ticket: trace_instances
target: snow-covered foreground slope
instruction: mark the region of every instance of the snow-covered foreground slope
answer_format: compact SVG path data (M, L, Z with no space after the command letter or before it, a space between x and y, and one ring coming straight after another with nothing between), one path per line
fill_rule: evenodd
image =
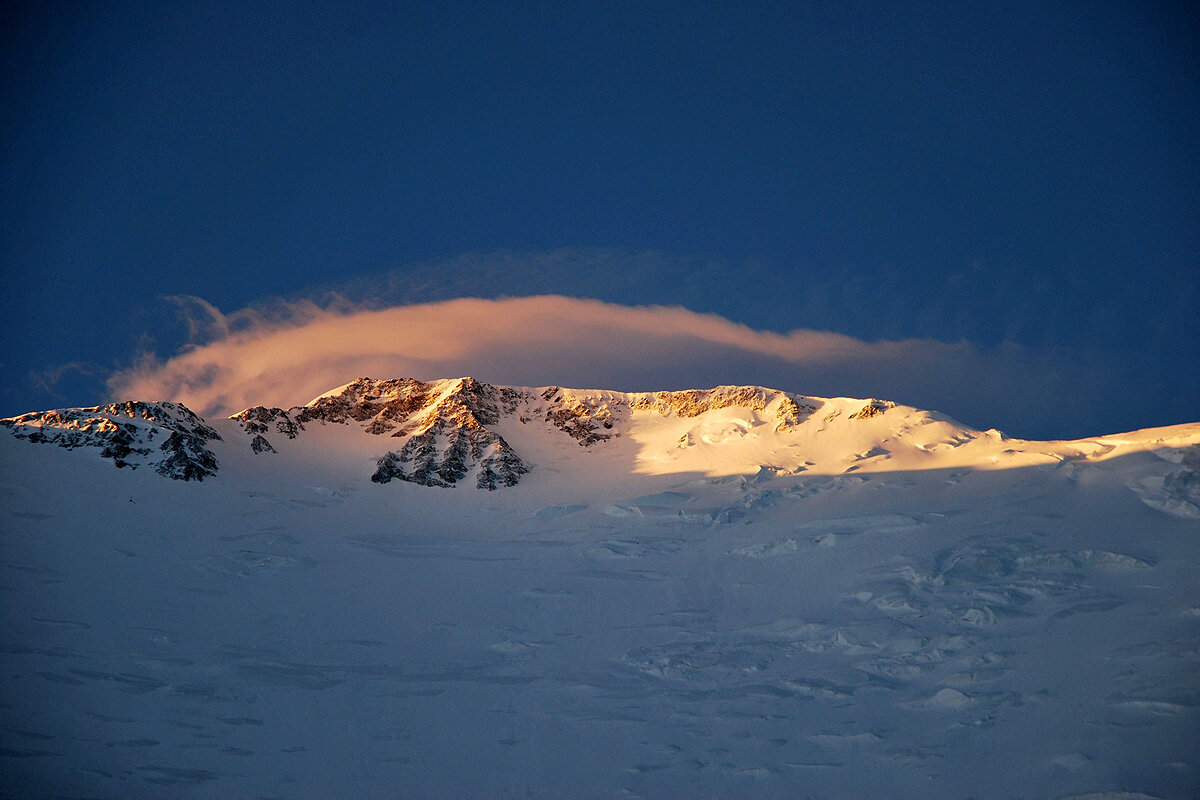
M11 797L977 797L1195 797L1200 786L1200 424L1070 442L1026 442L966 429L941 416L877 401L808 398L752 387L655 394L491 387L473 382L358 381L298 409L251 409L229 420L202 420L173 404L134 404L24 416L0 430L0 676L0 780Z

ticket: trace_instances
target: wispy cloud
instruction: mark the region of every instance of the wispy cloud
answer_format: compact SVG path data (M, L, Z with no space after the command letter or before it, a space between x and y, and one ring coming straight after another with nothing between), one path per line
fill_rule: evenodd
M58 396L58 386L71 375L78 375L88 377L102 376L106 371L100 366L86 362L76 361L54 365L46 368L29 371L28 378L31 384L49 395Z
M195 342L166 361L151 357L112 376L108 384L113 396L180 400L204 414L228 414L250 405L294 406L358 376L435 378L468 375L507 385L557 385L637 390L712 386L721 383L756 383L813 395L882 397L946 412L974 425L1034 427L1065 397L1086 389L1060 362L1013 344L984 350L966 342L949 343L923 339L867 342L840 334L809 330L778 333L756 330L716 315L663 306L629 306L547 294L521 298L468 299L370 309L341 300L280 302L225 314L199 298L175 298L189 320Z

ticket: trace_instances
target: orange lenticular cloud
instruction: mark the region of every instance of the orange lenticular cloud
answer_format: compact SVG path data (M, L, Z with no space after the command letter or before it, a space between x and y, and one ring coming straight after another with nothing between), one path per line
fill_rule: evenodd
M1065 377L1015 344L984 353L971 344L916 340L867 342L836 333L800 329L785 334L756 330L716 315L663 306L630 307L587 299L549 295L517 298L463 299L379 309L359 308L343 302L319 306L309 301L276 304L268 309L244 309L227 316L198 298L182 298L192 310L192 335L209 339L163 361L151 357L112 376L108 385L114 397L181 401L204 415L229 414L251 405L294 406L359 376L435 378L471 375L496 384L642 390L756 383L812 395L878 396L953 413L956 405L986 411L1017 390L1025 390L1027 404L1047 395L1046 382Z

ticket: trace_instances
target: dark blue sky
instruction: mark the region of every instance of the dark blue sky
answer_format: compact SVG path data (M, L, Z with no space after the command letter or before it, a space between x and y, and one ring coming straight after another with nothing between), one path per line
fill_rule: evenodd
M162 296L194 294L229 312L268 297L341 288L403 301L556 292L630 304L675 303L768 330L826 329L865 339L924 337L995 347L1007 341L1093 367L1098 392L1088 432L1200 420L1200 24L1187 3L863 3L475 4L471 3L24 3L3 17L3 136L0 140L0 262L4 276L0 414L104 400L104 378L148 348L167 357L184 342ZM577 253L575 272L546 267L552 252Z

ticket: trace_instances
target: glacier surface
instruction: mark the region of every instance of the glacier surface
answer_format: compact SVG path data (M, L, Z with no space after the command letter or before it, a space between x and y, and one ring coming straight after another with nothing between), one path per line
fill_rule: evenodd
M1066 442L1027 442L966 428L940 415L874 400L810 398L751 386L635 395L604 391L492 386L460 381L356 381L297 409L250 409L227 420L202 420L180 405L130 404L23 415L0 429L0 675L0 772L6 797L333 797L960 798L1193 797L1200 793L1200 424ZM392 479L376 478L391 453Z

